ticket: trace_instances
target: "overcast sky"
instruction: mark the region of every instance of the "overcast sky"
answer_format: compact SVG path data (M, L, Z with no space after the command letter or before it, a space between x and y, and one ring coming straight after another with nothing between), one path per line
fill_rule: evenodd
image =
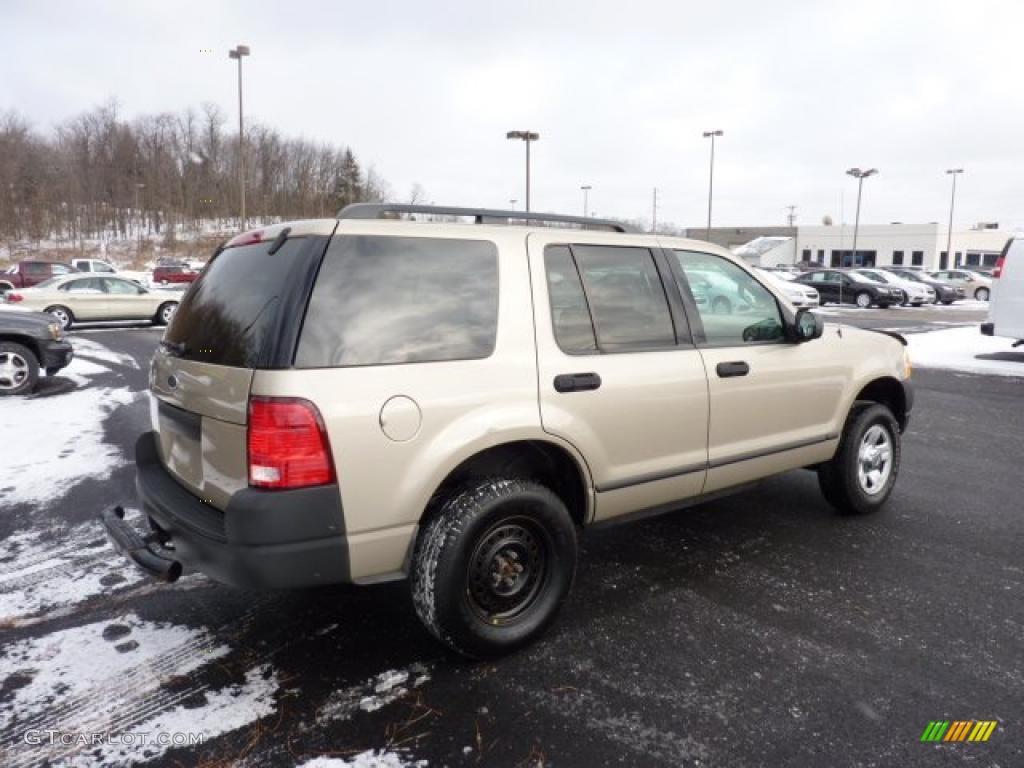
M945 221L949 211L949 167L966 168L958 186L956 227L993 219L1005 227L1024 226L1024 2L869 0L794 2L625 2L504 2L303 2L71 2L31 0L0 5L0 110L15 108L41 130L115 97L125 117L218 102L232 121L237 119L236 74L226 50L241 42L252 46L245 64L246 115L291 135L350 145L365 166L375 166L402 199L418 181L436 203L506 207L510 198L523 199L524 145L504 139L509 129L532 129L542 135L533 152L533 209L575 213L582 209L581 184L592 184L591 209L599 215L650 218L653 187L659 188L659 220L700 227L706 218L709 147L702 130L725 130L716 147L714 222L719 225L784 224L787 206L794 203L801 223L819 223L823 215L852 222L857 183L843 174L849 166L879 167L880 175L866 181L861 220L868 223Z

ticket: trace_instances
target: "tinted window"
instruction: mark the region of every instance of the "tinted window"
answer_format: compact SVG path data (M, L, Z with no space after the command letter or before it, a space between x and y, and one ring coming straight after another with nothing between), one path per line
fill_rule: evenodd
M673 251L696 303L704 329L704 334L708 345L729 346L747 343L781 340L784 336L784 328L778 305L773 295L750 274L727 259L709 254L686 251Z
M120 279L104 278L103 281L105 283L107 291L112 294L138 295L142 292L139 286L129 281Z
M676 338L665 291L650 251L645 248L584 245L572 245L571 250L582 277L586 295L596 331L597 342L601 351L618 352L675 346Z
M283 309L294 306L297 294L302 294L301 303L305 301L309 274L317 258L323 253L326 238L316 237L289 238L273 255L268 253L271 244L267 242L225 249L217 254L185 294L165 335L165 341L179 348L176 353L186 358L214 364L243 367L279 367L290 363L294 349L294 335L289 324L301 310Z
M354 236L334 238L324 260L309 305L295 363L301 367L352 366L485 358L493 352L496 340L498 305L498 265L496 245L487 241L401 237Z
M598 352L594 329L579 275L568 246L551 246L545 249L545 266L554 333L560 348L570 354L581 354Z
M66 282L60 286L59 290L65 291L71 293L104 293L102 282L97 278L89 278L87 279L73 280Z

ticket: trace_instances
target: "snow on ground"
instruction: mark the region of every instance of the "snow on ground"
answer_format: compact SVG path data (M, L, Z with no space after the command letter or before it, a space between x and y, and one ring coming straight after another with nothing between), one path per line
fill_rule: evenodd
M357 711L374 712L403 697L411 690L419 687L430 680L429 669L424 665L417 662L404 669L388 670L368 679L364 683L355 685L334 692L318 710L316 716L317 724L322 726L334 721L350 719Z
M402 753L386 751L369 750L356 755L349 759L345 759L333 757L319 757L299 764L296 768L421 768L429 764L424 760L409 761Z
M16 504L41 504L59 499L80 481L89 478L104 479L124 461L119 449L103 440L103 421L117 408L133 401L139 395L126 388L90 387L91 377L110 372L109 364L136 365L94 341L75 337L76 358L60 375L75 382L79 388L70 392L42 397L6 397L0 403L0 508Z
M64 609L102 594L109 594L141 582L143 574L120 558L111 557L111 549L99 524L91 522L70 528L56 526L19 532L0 542L0 626L16 625L28 617Z
M243 682L212 691L192 673L229 654L230 647L218 643L206 630L148 621L130 612L109 621L97 622L6 645L0 653L0 682L9 693L0 712L0 745L15 745L6 755L0 746L0 762L7 768L36 765L43 759L60 764L83 752L92 756L90 765L129 765L154 759L175 745L159 743L158 734L201 734L205 742L273 714L278 683L275 671L266 664L248 669ZM61 733L106 733L114 737L99 746L44 744L37 749L26 749L21 736L27 729L55 730ZM122 735L149 733L146 743Z
M1024 347L1013 349L1009 339L981 335L978 325L966 327L953 328L923 333L906 334L912 364L924 368L937 368L958 370L964 372L1024 377ZM985 359L979 355L1005 355L1008 359Z

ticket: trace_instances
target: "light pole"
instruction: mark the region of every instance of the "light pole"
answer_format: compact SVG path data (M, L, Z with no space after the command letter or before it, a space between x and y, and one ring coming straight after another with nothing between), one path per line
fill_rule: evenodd
M579 188L583 191L583 217L586 218L588 217L588 194L592 187L591 185L583 185Z
M530 205L530 143L539 140L539 133L528 131L508 131L505 138L512 140L521 140L525 142L526 146L526 176L525 199L525 209L528 213L531 210Z
M717 130L703 132L703 138L711 138L710 162L708 208L706 239L710 242L710 233L712 218L713 182L714 172L715 138L723 136L723 131L719 129Z
M244 138L242 84L242 58L250 54L250 47L241 44L229 51L229 58L238 60L238 89L239 111L239 147L238 152L240 195L240 226L242 232L247 229L245 203L245 178L244 155Z
M947 234L947 268L957 268L951 247L951 239L955 201L956 185L957 176L963 173L963 168L956 168L954 169L947 169L946 173L952 176L952 187L948 229Z
M877 169L860 170L862 169L855 167L847 170L846 173L851 176L858 179L858 191L855 218L855 225L851 257L851 267L856 266L858 233L859 229L859 216L860 212L862 187L864 179L878 173ZM842 283L840 283L840 305L842 302Z

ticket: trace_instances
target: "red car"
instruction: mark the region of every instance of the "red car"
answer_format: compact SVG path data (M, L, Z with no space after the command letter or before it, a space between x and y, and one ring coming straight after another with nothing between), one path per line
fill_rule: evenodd
M6 271L0 274L0 293L4 293L15 288L28 288L55 277L77 272L78 270L69 264L40 260L24 260L12 266Z
M198 277L199 272L192 269L186 265L171 265L167 266L158 266L153 269L152 282L163 285L171 283L191 283Z

